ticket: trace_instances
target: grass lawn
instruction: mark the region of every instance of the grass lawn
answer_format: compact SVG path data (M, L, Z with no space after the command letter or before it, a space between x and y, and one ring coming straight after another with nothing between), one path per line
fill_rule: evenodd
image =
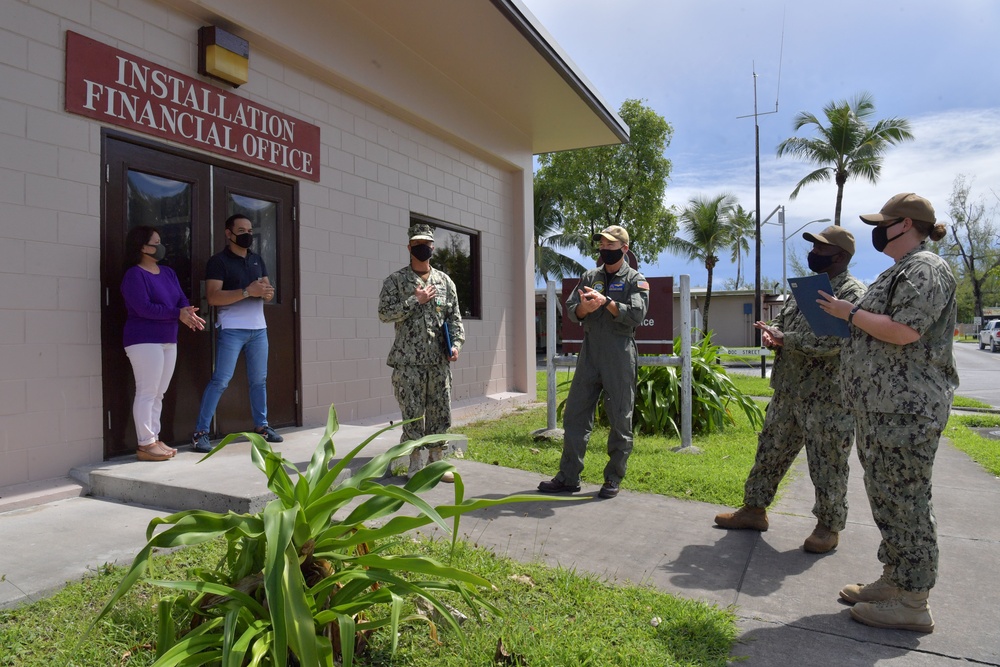
M452 561L448 544L438 541L418 540L393 545L393 553L423 553L483 576L495 585L485 596L503 615L483 615L479 622L459 597L442 598L469 618L463 625L465 644L443 623L436 623L436 640L427 623L404 625L395 659L390 656L391 636L377 631L370 639L370 652L354 664L368 666L451 667L492 666L499 641L509 653L522 655L528 665L562 666L622 664L623 655L634 665L692 665L725 667L737 630L732 611L682 599L642 586L611 586L592 575L536 564L524 564L460 542ZM49 599L11 610L0 610L0 666L35 667L69 664L79 667L94 667L151 665L155 658L156 601L167 591L145 584L139 585L83 643L76 644L124 574L124 567L105 567L82 581L71 584ZM153 557L156 578L182 578L190 567L211 567L223 553L221 543L215 542ZM403 610L404 616L416 611L410 599ZM187 627L190 618L177 618L180 627ZM655 617L662 621L655 626L650 622Z
M679 438L637 436L629 461L629 472L622 484L624 489L738 507L742 502L744 481L753 463L758 435L741 411L734 410L735 425L724 433L698 438L694 444L701 450L701 454L677 453L671 450L681 445ZM502 420L471 423L452 429L468 436L469 446L465 457L476 461L537 472L551 478L557 471L562 449L562 441L534 441L532 432L546 427L546 407L542 406L514 412ZM585 459L584 481L600 485L603 481L603 469L607 460L606 448L608 428L596 426ZM742 386L755 389L744 393L770 395L770 389L762 379L742 376L737 379ZM562 370L558 375L557 402L565 398L571 373ZM546 394L545 372L540 370L538 378L539 401L544 402Z
M1000 441L982 436L980 430L1000 430L1000 415L991 414L981 415L952 415L944 432L944 436L950 439L952 443L991 474L1000 477Z

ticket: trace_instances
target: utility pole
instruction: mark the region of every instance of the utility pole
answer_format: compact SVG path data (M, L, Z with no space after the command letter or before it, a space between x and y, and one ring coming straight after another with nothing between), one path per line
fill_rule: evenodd
M736 117L738 118L754 117L755 139L755 274L755 291L754 318L755 322L761 320L762 314L761 267L761 225L760 158L758 116L778 113L778 102L776 98L775 111L759 113L757 102L757 75L754 67L753 76L754 102L754 114ZM761 378L766 377L766 357L762 354L760 358L761 368ZM761 348L761 331L755 328L754 340L757 348Z

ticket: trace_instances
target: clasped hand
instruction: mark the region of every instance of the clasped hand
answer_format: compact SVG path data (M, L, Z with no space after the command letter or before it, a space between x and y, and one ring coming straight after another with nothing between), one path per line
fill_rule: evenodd
M608 299L605 295L589 287L584 287L577 291L580 297L579 314L586 315L598 310Z
M262 278L250 283L246 288L249 295L253 297L261 298L266 301L270 301L274 297L275 288L272 286Z
M196 315L197 307L189 306L180 309L179 320L187 326L193 331L199 331L204 329L205 320Z

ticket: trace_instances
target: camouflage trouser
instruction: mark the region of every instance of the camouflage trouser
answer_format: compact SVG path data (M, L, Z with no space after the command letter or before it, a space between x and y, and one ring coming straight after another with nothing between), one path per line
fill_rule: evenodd
M400 366L393 369L391 380L395 396L400 408L403 421L418 418L414 421L403 425L400 442L418 439L424 435L445 433L451 427L451 369L447 362L442 364L413 366ZM443 443L437 443L433 446L440 447Z
M787 391L777 391L767 407L763 428L759 436L755 462L745 483L744 504L755 507L768 507L773 500L780 481L788 471L801 450L805 446L810 476L815 489L815 499L812 511L817 519L833 531L840 532L845 528L848 512L847 491L849 471L849 458L854 432L854 421L843 408L823 401L805 401Z
M878 552L878 560L892 569L891 579L895 585L908 591L928 591L936 582L939 554L937 542L936 521L933 513L931 480L933 463L944 424L928 417L906 414L856 412L858 454L864 468L864 480L874 519L881 533L882 539Z

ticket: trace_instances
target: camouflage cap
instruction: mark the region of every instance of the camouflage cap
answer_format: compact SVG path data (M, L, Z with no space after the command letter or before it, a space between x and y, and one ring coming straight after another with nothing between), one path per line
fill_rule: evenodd
M592 239L595 243L600 241L603 238L612 241L619 241L624 244L629 244L629 236L627 231L620 226L612 225L593 235Z
M414 224L409 227L408 234L409 241L421 240L434 241L433 229L427 224Z

